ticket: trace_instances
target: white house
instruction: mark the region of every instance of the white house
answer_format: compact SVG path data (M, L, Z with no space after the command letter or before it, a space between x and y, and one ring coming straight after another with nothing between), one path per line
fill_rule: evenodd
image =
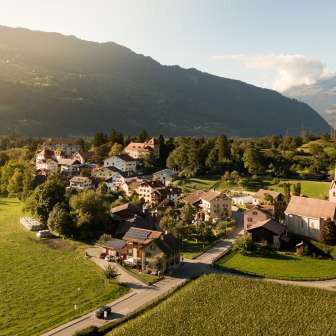
M311 238L315 240L320 240L320 225L328 219L335 220L336 216L336 203L325 200L296 196L292 196L285 212L285 223L289 232Z
M70 188L80 191L91 189L93 188L93 185L91 180L89 177L81 176L74 176L74 177L70 179Z
M153 176L153 178L158 180L162 182L163 184L168 185L171 183L176 176L177 174L174 170L170 169L167 168L154 173Z
M121 154L119 155L115 155L105 160L104 161L104 167L114 167L121 171L121 172L128 173L136 173L137 167L137 160L133 159L133 158L126 154Z

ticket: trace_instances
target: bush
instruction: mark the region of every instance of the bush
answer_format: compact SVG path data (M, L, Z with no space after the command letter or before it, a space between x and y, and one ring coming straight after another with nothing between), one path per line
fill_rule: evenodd
M117 277L118 275L117 271L116 270L114 266L113 268L113 266L109 264L106 268L105 267L104 273L107 279L113 279Z
M254 248L254 244L252 240L249 236L249 235L245 233L245 234L238 238L235 242L233 246L233 251L239 252L241 254L246 255L252 252Z
M99 332L99 328L95 326L91 326L79 331L72 335L75 336L101 336L101 333Z

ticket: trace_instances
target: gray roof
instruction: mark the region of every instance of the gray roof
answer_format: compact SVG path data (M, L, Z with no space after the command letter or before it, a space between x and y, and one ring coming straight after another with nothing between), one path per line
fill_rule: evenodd
M275 220L271 218L267 219L268 220L258 222L255 224L248 227L247 230L249 232L259 228L264 228L273 233L277 235L280 235L284 233L285 231L285 226L281 224Z
M122 249L126 246L127 242L123 240L114 238L113 238L110 240L106 241L102 243L101 242L101 247L102 246L109 249L118 250Z

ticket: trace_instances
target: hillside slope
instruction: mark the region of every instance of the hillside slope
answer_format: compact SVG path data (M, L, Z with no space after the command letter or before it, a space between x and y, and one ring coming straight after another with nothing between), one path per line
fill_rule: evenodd
M195 69L183 69L177 66L164 66L149 57L137 54L126 48L111 42L105 43L88 42L76 38L55 33L47 33L0 26L0 133L14 132L37 135L89 135L98 130L105 131L116 128L129 133L137 133L143 128L154 134L177 135L212 135L225 133L231 136L257 136L273 134L298 134L302 128L316 132L323 132L327 130L327 123L308 105L285 97L274 91L263 89L235 80L227 79L200 72Z

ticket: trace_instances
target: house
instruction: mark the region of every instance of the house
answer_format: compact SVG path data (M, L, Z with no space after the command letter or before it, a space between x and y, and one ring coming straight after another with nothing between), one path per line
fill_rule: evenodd
M209 221L210 220L215 220L222 217L224 212L226 212L226 216L231 217L232 215L232 202L231 198L220 192L212 190L208 191L203 191L199 190L188 195L182 199L182 202L195 206L196 206L197 210L196 219L201 220Z
M93 156L93 152L85 151L80 151L75 153L74 153L72 157L74 164L83 164L92 160Z
M75 165L61 165L60 172L68 176L72 176L77 175L80 173L80 169L81 165L73 164Z
M122 154L118 155L115 155L105 160L104 161L104 167L114 167L118 169L120 171L124 173L133 174L131 173L136 173L137 169L137 160L136 160L127 154Z
M268 203L267 201L267 197L271 196L273 200L278 202L282 200L282 195L280 192L272 191L274 190L259 189L254 195L253 197L252 204L256 205L260 205Z
M141 207L133 203L129 202L128 203L122 204L118 206L112 207L110 211L112 219L113 218L122 220L131 218L135 216L136 215L141 215L142 211Z
M100 243L100 246L104 248L106 254L115 257L121 257L126 256L127 252L127 242L124 240L119 239L115 238L110 239L110 240Z
M75 153L80 151L81 147L77 142L75 139L67 138L50 138L44 142L43 147L47 148L51 150L59 150L63 152L65 156L70 157Z
M177 174L174 170L170 169L163 169L153 174L153 178L154 180L158 180L164 184L167 185L169 185L177 175Z
M245 206L253 203L253 197L250 195L241 195L239 196L235 196L231 197L233 204L237 206Z
M336 219L336 203L330 201L311 198L296 196L292 196L288 205L285 211L285 223L289 232L310 238L319 241L321 240L320 233L320 229L322 224L329 219L334 220Z
M126 181L122 182L119 186L119 190L125 193L125 195L129 197L136 193L137 188L143 183L143 180L137 178L130 181Z
M124 262L129 265L141 267L141 270L154 273L164 273L175 268L180 262L179 242L170 234L163 234L162 232L158 231L143 229L132 227L127 232L122 239L127 242L127 255Z
M274 207L270 205L253 205L249 207L248 207L246 211L244 213L244 230L246 231L252 226L256 225L257 223L265 221L271 218L274 218Z
M58 164L55 152L47 148L44 148L36 154L36 161L35 165L36 171L47 174L49 173L53 173L57 172L58 168Z
M75 176L70 179L70 188L74 189L78 191L82 191L86 190L91 189L93 188L93 184L91 179L89 177L81 176Z
M254 242L262 242L266 241L268 245L275 249L279 249L282 242L287 242L288 240L286 234L286 227L282 224L272 218L268 218L268 219L261 221L254 223L256 224L250 225L247 229L248 233Z
M332 202L336 202L336 168L335 171L334 177L331 183L329 191L329 201Z
M176 202L179 197L181 193L180 189L175 187L165 186L161 181L157 180L158 181L143 181L139 184L135 190L139 197L145 201L145 203L152 205L156 205L160 203L164 200L167 199L171 201Z
M113 177L118 171L116 168L112 167L96 167L98 168L94 168L91 173L91 176L100 180L105 181Z
M152 138L142 143L134 142L129 143L124 149L124 152L130 156L135 159L141 159L147 155L151 153L153 153L157 156L159 152L159 148L154 138Z

